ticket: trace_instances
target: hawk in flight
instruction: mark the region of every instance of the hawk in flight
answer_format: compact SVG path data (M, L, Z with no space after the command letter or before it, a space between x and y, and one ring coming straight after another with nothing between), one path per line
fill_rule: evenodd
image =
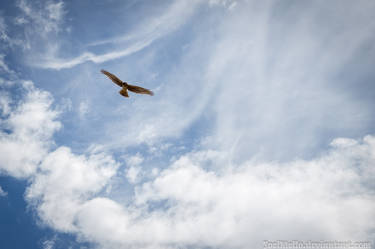
M109 78L116 84L121 87L122 87L122 90L119 91L120 94L125 97L129 97L127 90L140 94L147 94L152 96L154 95L153 92L147 89L137 86L131 85L126 82L121 81L121 80L114 75L105 70L101 70L101 72L107 76Z

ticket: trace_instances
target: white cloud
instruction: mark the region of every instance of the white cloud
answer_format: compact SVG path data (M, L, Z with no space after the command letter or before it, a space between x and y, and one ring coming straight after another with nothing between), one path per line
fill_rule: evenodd
M168 6L163 11L160 15L154 16L142 22L137 26L128 34L123 35L119 37L112 37L112 38L94 42L88 45L90 46L94 46L111 43L120 43L126 41L133 40L137 40L147 38L155 40L167 34L176 30L180 26L184 24L191 16L196 9L203 1L199 0L185 1L187 0L182 0L174 2Z
M8 48L8 47L12 47L16 45L20 45L22 42L21 40L15 39L13 38L8 36L9 29L3 16L1 14L3 13L0 13L0 42L1 47L0 48L5 50L6 52ZM1 66L4 69L8 68L7 67L7 65L4 66L3 62ZM1 60L3 61L3 57L5 56L2 56Z
M0 41L7 45L11 45L13 42L13 40L9 37L8 32L8 27L3 16L2 16L0 12Z
M139 176L141 171L141 168L137 166L133 166L129 167L126 171L126 176L129 182L133 184L137 182L139 180Z
M85 118L85 117L88 113L90 109L89 104L87 101L83 101L79 104L78 113L81 119Z
M39 165L37 172L33 171L26 194L26 198L36 210L42 222L59 231L76 233L81 239L96 243L102 248L187 248L192 246L196 248L210 247L221 248L261 248L264 239L282 239L370 240L372 235L368 231L375 229L375 224L370 220L375 220L375 197L373 191L373 185L375 173L375 137L367 136L362 140L339 138L332 142L332 148L321 156L311 160L300 160L283 163L259 163L250 160L239 165L227 166L225 159L227 154L219 151L199 151L182 156L167 168L158 172L147 181L142 183L133 182L136 188L135 195L126 203L121 203L112 199L103 190L111 184L110 179L118 173L118 164L106 153L94 149L83 155L77 155L66 147L60 147L46 154ZM39 101L26 101L15 109L18 115L13 123L15 133L28 134L28 130L33 129L28 122L19 122L19 120L38 120L31 117L40 115L40 95L49 96L28 85L30 90L29 95L37 95ZM215 171L210 170L204 165L218 163ZM50 103L46 103L43 112L50 113ZM136 165L143 161L139 159L129 159ZM39 108L26 108L30 105Z
M120 203L103 190L111 184L111 178L118 174L118 164L106 153L94 148L83 155L75 154L67 147L59 147L51 152L45 150L43 158L35 161L32 165L38 165L38 171L32 170L27 173L6 169L12 176L28 176L31 184L27 189L26 198L36 210L41 221L57 230L76 234L83 240L96 243L102 248L201 248L205 247L226 248L261 248L264 239L285 239L368 240L372 239L370 231L375 228L375 224L369 221L375 220L375 197L373 191L375 171L375 137L367 136L362 140L339 138L332 142L332 148L321 156L311 160L300 160L283 163L260 163L251 160L238 165L226 165L227 153L219 151L196 151L182 156L165 169L157 172L143 183L132 182L137 190L128 202ZM42 142L48 140L60 124L55 120L57 113L51 109L51 98L49 94L35 88L30 82L25 82L26 99L14 107L5 123L13 130L9 135L18 139L31 137ZM22 161L26 157L20 153L13 155L12 162ZM135 165L142 163L140 158L128 159ZM205 166L216 163L214 172ZM2 139L1 148L8 148ZM32 146L31 139L25 143ZM140 167L138 175L143 173Z
M56 56L56 53L50 53L49 56L43 58L42 61L35 64L34 65L44 68L58 69L69 68L90 61L96 63L100 63L130 55L147 47L156 40L176 30L180 26L185 23L192 14L194 10L201 1L197 0L189 1L184 0L180 1L177 1L173 3L159 16L148 19L135 28L132 33L121 37L117 37L105 40L94 42L87 45L94 46L109 43L118 43L130 41L130 43L124 46L124 45L119 48L114 49L114 51L101 54L97 54L90 52L85 52L78 56L70 59L63 59Z
M48 2L45 8L46 8L49 20L55 20L56 22L60 22L63 18L65 13L64 12L63 2L61 1L57 2Z
M123 156L124 160L125 159L127 167L125 173L125 175L128 181L133 184L138 182L141 178L143 173L142 174L142 169L140 165L141 165L144 160L144 157L139 153L134 154L136 155L131 155L131 154Z
M372 187L363 182L363 175L369 176L368 183L375 180L375 137L368 136L355 144L332 148L329 153L310 161L300 160L282 164L274 163L257 164L250 161L236 167L230 167L217 172L204 170L187 156L182 157L152 180L141 185L137 189L134 203L123 205L108 198L95 198L83 204L77 216L77 226L81 235L88 240L99 243L102 248L146 248L154 246L164 248L187 248L191 246L198 248L210 247L219 248L262 248L264 239L337 240L372 240L370 231L375 228L375 223L371 222L375 217L375 198Z
M117 118L119 113L123 114L119 119L113 118L112 122L106 124L105 130L107 135L103 138L103 142L110 147L121 148L131 145L144 143L157 152L163 150L164 144L159 146L159 142L165 139L179 137L190 124L205 114L210 115L212 110L208 105L217 92L216 86L221 81L209 81L203 76L207 67L206 63L200 63L200 61L206 61L205 57L210 55L212 45L206 42L210 34L202 34L184 50L184 54L176 65L176 70L167 71L163 81L157 81L155 96L149 98L137 97L137 101L127 101L127 105L118 105L110 111ZM121 63L119 67L125 67ZM123 136L117 136L119 132ZM112 133L115 129L117 133ZM120 73L118 76L123 77Z
M118 166L111 157L105 153L99 152L92 152L87 155L74 155L68 147L59 147L58 149L48 154L43 160L40 166L40 172L34 176L32 183L27 190L26 198L37 207L38 213L41 219L52 227L60 231L76 231L74 223L76 214L83 202L90 198L95 194L102 190L109 180L116 172Z
M209 0L209 4L212 6L213 5L221 5L229 9L230 10L231 10L237 6L237 1L235 0Z
M127 160L128 166L127 176L135 191L122 202L110 195L111 178L123 174L118 165L108 153L95 149L80 155L63 145L52 150L52 135L60 127L50 94L35 88L29 83L25 83L26 98L14 106L9 99L1 105L6 117L1 123L0 144L0 167L4 173L18 177L28 177L30 184L25 195L43 222L56 230L76 234L80 239L95 243L103 248L262 248L264 239L345 240L374 240L375 214L374 178L375 174L375 136L367 136L362 139L339 138L332 141L329 151L321 149L321 155L308 160L294 160L296 154L310 152L319 131L326 132L339 127L343 132L356 130L371 112L371 108L353 97L329 86L330 70L343 71L344 64L366 41L367 30L351 39L349 33L357 30L355 25L338 35L332 26L326 24L320 34L315 28L316 18L327 16L303 11L303 22L295 23L290 32L290 22L274 20L272 28L268 27L273 8L262 3L244 8L239 1L234 14L229 13L215 28L214 33L200 34L185 50L186 54L174 73L170 74L166 86L160 88L160 98L148 99L115 108L115 112L124 114L117 123L109 125L110 134L104 134L109 140L122 134L117 142L120 147L149 141L152 149L165 147L156 139L179 134L203 113L214 116L214 130L200 150L189 152L172 163L160 162L164 169L153 169L153 175L147 174L146 182L138 179L147 170L139 167L144 158L136 156ZM105 55L88 54L76 60L57 61L54 67L70 67L89 60L100 62L114 58L115 54ZM271 159L278 153L284 156L284 164ZM367 18L364 14L357 24L366 23ZM263 155L263 164L256 159L259 154ZM356 18L343 15L344 19L352 21ZM277 44L266 46L273 42L276 37ZM275 31L283 34L273 37ZM54 13L49 19L58 18ZM324 43L332 38L332 43Z
M0 197L4 197L8 195L8 193L2 189L1 185L0 188Z
M18 2L19 9L23 12L23 16L19 16L16 20L23 20L21 21L17 21L18 24L24 24L28 22L27 20L29 20L40 35L45 36L49 34L47 33L54 32L59 32L62 21L65 14L63 1L46 1L41 7L37 7L31 4L26 0L22 0Z
M43 241L42 246L43 244L43 249L53 249L55 244L55 239L50 239L52 240L47 240Z
M9 114L11 109L10 107L11 101L11 100L8 94L4 92L0 92L0 108L1 114L5 116Z
M141 164L144 160L143 156L139 153L138 153L134 155L128 155L124 157L128 166L137 166Z
M135 43L128 47L124 49L99 55L89 52L84 53L79 56L72 59L61 59L56 56L56 50L51 50L51 54L50 52L47 57L41 58L41 61L33 65L45 68L57 69L57 70L65 68L70 68L88 61L91 61L95 63L101 63L110 60L116 59L125 56L129 55L142 49L150 44L151 42L150 40L146 40Z
M6 32L6 25L3 17L1 15L0 17L0 39L3 40L7 40L8 38L8 36Z
M261 163L251 160L238 165L227 165L228 153L212 150L191 152L181 157L163 170L156 172L143 182L134 181L135 193L127 202L116 201L104 190L111 185L111 178L119 174L118 165L110 155L95 148L82 155L74 153L67 147L59 147L53 151L45 150L43 158L32 163L39 169L28 172L5 169L14 176L29 176L30 184L26 192L26 199L35 209L41 221L55 230L77 234L81 240L97 243L101 248L202 248L206 247L225 248L261 248L264 239L341 240L372 240L370 231L375 228L375 224L369 221L375 220L375 197L373 191L375 171L375 137L367 136L362 140L339 138L331 142L332 148L321 156L311 160L300 160L283 163ZM38 90L30 83L25 83L26 99L14 107L6 122L12 129L13 137L31 137L44 143L60 125L55 119L57 114L51 109L51 98L48 93ZM24 160L25 156L20 153L13 155L12 163ZM143 161L141 157L128 159L136 167ZM138 168L138 174L143 174L142 168ZM2 140L1 147L8 147ZM214 168L208 166L217 163ZM26 140L28 146L33 144Z
M7 64L5 63L4 59L5 55L1 54L0 55L0 69L4 71L6 72L4 73L13 73L9 68Z
M227 151L232 150L234 160L247 160L250 154L264 160L289 160L294 157L303 157L315 155L317 149L339 134L351 134L355 136L366 133L373 122L372 113L372 105L357 95L344 89L343 85L359 89L358 84L365 84L359 76L354 79L339 77L344 73L356 74L355 69L349 70L350 61L370 61L374 50L365 56L361 57L363 47L370 46L373 36L370 30L375 27L372 21L374 5L366 1L359 5L346 1L341 5L340 12L336 12L337 2L316 2L308 7L301 3L291 6L285 3L248 1L248 3L239 2L235 13L227 15L217 26L218 37L214 41L205 73L205 84L212 83L216 95L206 108L214 111L216 120L210 147L218 146ZM352 14L346 16L345 11ZM368 70L362 74L370 74Z
M17 25L23 25L29 22L24 18L25 17L19 16L14 19L14 23Z
M34 87L32 82L26 81L22 84L21 91L25 91L25 95L23 101L9 111L9 104L4 103L2 111L9 114L4 120L1 120L1 128L10 132L0 131L0 153L2 156L0 159L0 170L4 173L16 177L28 177L35 173L37 166L47 153L51 144L51 138L54 132L60 128L61 124L56 119L59 113L51 108L53 99L49 93L38 89Z
M143 97L132 98L123 105L113 104L100 110L106 113L111 122L106 122L101 128L104 135L100 137L100 143L119 148L145 143L151 147L161 141L180 137L194 121L207 130L206 147L232 151L233 162L247 160L250 155L265 160L289 160L296 157L310 157L315 155L321 146L326 146L333 137L347 135L351 137L358 137L372 132L371 127L374 120L371 107L374 103L361 98L358 76L353 79L337 79L348 71L348 61L358 60L358 66L362 61L355 56L358 51L370 44L368 38L372 34L364 23L371 23L372 5L367 8L355 7L353 2L345 2L341 11L352 9L356 13L344 19L344 15L334 14L333 4L327 4L328 11L320 15L318 10L324 2L315 2L309 12L297 11L306 7L298 5L289 7L271 1L261 2L238 2L234 12L216 18L214 14L205 20L202 16L202 25L196 25L194 34L181 44L181 50L176 50L177 58L172 57L173 65L172 70L166 70L155 80L145 81L148 88L157 89L153 98ZM151 75L151 67L160 62L164 52L149 48L152 59L136 58L130 62L119 61L113 64L115 74L125 80L134 66L139 75ZM369 50L365 59L369 61L362 68L371 68L371 54L373 50ZM211 17L216 24L206 26ZM362 11L366 12L360 18L356 18ZM337 30L337 24L345 27ZM296 23L294 18L304 20ZM91 75L98 72L92 70ZM348 87L353 90L349 94ZM369 74L370 69L363 74Z
M117 172L118 165L107 153L103 152L97 147L93 146L84 154L77 155L71 152L70 148L61 146L53 150L54 143L52 137L55 132L61 127L61 123L56 120L60 114L52 107L53 99L49 92L37 89L31 81L24 81L17 90L22 90L21 99L12 105L6 104L3 110L3 116L1 120L0 145L0 173L18 178L27 178L31 184L27 189L25 197L29 202L37 207L38 214L41 220L55 229L62 231L75 231L74 221L75 216L83 202L97 194L108 186L110 178ZM46 243L47 248L52 243Z
M46 57L51 56L58 52L62 43L60 35L66 31L65 18L66 13L63 1L57 0L47 0L38 2L34 2L27 0L21 0L16 2L16 5L20 11L18 15L12 18L12 20L7 20L14 28L19 30L18 32L11 35L15 36L8 39L8 44L15 48L22 48L23 63L32 65Z

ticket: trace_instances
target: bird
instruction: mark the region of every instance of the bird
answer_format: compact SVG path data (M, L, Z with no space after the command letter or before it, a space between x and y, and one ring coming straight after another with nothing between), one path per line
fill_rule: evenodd
M132 85L131 85L126 82L121 81L118 77L102 69L101 72L102 73L104 74L116 84L122 88L119 92L121 95L128 98L129 97L128 92L128 90L139 94L147 94L153 96L154 94L152 91L138 86Z

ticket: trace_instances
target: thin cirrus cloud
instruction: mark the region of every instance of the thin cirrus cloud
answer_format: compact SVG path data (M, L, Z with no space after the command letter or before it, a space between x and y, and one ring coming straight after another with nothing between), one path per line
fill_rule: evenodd
M40 7L34 7L32 4L25 0L22 0L17 3L18 8L21 10L23 15L17 18L16 20L16 23L21 25L29 22L34 24L36 29L38 29L41 36L46 35L51 32L59 32L61 27L62 22L64 18L65 13L64 12L64 2L60 1L55 2L51 1ZM23 20L21 21L17 21L18 20Z
M374 10L374 4L365 1L361 6L354 5L346 0L338 11L335 7L335 3L318 2L310 4L300 2L287 7L287 4L253 3L254 10L243 8L237 8L236 14L227 18L219 28L221 36L217 39L207 69L207 82L216 82L216 96L211 107L217 115L211 145L218 145L225 150L234 150L234 158L246 160L250 154L266 160L288 160L296 156L303 157L317 153L321 147L335 137L347 134L354 136L373 131L373 104L374 88L369 85L368 78L374 77L370 66L375 50L362 50L368 46L372 47L374 24L370 10ZM370 90L366 93L362 92L362 87ZM363 4L368 11L363 11Z
M34 65L44 68L57 69L57 70L65 68L70 68L83 63L90 61L96 63L101 63L110 60L116 59L125 56L129 55L142 49L152 43L153 39L142 41L133 44L129 46L125 49L108 53L97 55L93 53L87 52L79 56L72 59L64 60L65 59L52 58L48 59L44 58L41 63L37 63Z
M110 43L113 44L120 44L125 41L131 41L123 48L114 49L117 51L100 54L89 52L83 52L80 56L69 59L62 59L57 56L56 55L57 50L43 58L41 63L33 63L33 64L42 68L58 69L69 68L90 61L96 63L100 63L130 55L147 47L156 40L175 30L180 26L185 23L192 14L194 9L201 1L197 0L191 1L187 1L177 1L169 6L165 13L160 16L154 17L147 20L135 27L135 31L130 34L132 35L127 35L120 37L115 37L110 39L93 42L88 44L88 46L96 46Z
M141 109L118 106L114 113L122 112L130 115L107 124L107 137L109 142L120 146L135 142L149 142L153 139L178 136L192 123L207 115L212 115L216 120L207 120L206 127L213 127L204 139L209 146L233 152L233 160L247 160L250 155L266 160L288 160L292 158L314 156L335 137L348 135L357 137L374 132L372 111L374 91L366 79L373 77L370 58L374 58L374 50L363 51L364 47L371 46L372 36L370 31L373 27L371 12L373 5L368 3L368 12L363 13L363 7L353 6L351 2L344 2L341 12L335 13L335 3L317 2L306 11L304 3L298 3L289 8L270 2L258 3L252 2L248 5L240 5L223 18L215 19L216 27L210 27L210 32L196 28L197 35L192 37L175 69L167 72L165 85L174 87L163 87L152 100L152 105L143 105ZM114 130L123 133L120 137L110 131ZM351 8L350 16L341 14ZM362 92L362 87L370 89L367 93ZM319 12L323 5L326 12ZM302 21L296 23L295 19ZM356 65L362 65L359 69Z
M189 17L193 14L195 9L202 1L200 0L187 1L183 0L184 1L177 1L169 5L166 10L163 10L163 13L157 16L149 18L150 20L140 22L131 33L120 36L102 40L96 41L88 44L88 46L96 46L100 45L125 42L131 40L136 40L140 37L148 37L156 39L173 31L186 22Z

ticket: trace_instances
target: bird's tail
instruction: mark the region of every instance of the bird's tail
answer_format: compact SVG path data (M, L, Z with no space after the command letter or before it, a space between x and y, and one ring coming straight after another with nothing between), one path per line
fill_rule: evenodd
M125 97L129 97L127 90L127 88L125 87L123 87L122 90L119 91L120 94Z
M127 88L130 91L141 94L147 94L152 96L155 94L152 91L141 87L132 85L128 85Z

